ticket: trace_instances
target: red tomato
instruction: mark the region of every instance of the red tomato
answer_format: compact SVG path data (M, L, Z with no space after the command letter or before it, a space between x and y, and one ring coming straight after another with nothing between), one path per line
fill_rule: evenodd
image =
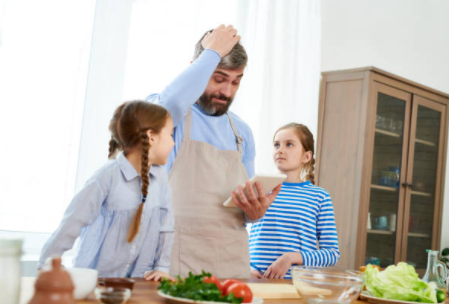
M225 295L227 294L227 291L230 286L235 283L240 283L240 281L235 279L229 279L225 280L222 284L222 294Z
M216 276L212 276L210 277L204 276L203 279L203 283L208 283L215 284L221 292L223 290L222 286L220 282Z
M233 293L235 298L243 298L242 304L243 303L251 303L253 298L253 295L251 289L244 283L235 283L230 286L227 291L227 295Z

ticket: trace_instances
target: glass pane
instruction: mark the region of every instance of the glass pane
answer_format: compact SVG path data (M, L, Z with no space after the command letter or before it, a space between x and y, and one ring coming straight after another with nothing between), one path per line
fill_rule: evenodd
M437 169L439 137L440 133L440 123L441 113L420 105L418 107L416 133L413 166L413 186L411 194L411 200L408 230L407 262L413 265L420 269L426 268L427 264L427 258L426 249L431 249L432 231L433 225Z
M402 159L403 133L406 102L402 100L379 92L376 119L376 123L373 162L369 213L367 227L368 231L365 263L379 264L382 268L395 263L394 260L396 241L396 235L397 213L399 202L399 177L401 169Z

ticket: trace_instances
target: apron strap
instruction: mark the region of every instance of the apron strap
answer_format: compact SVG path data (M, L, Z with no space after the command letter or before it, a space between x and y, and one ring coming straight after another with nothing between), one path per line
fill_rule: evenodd
M187 113L185 118L184 131L184 138L186 138L190 139L191 137L191 119L192 113L191 115L192 110L190 108ZM236 128L233 120L229 113L226 113L230 122L233 132L236 138L236 142L238 147L238 151L242 154L242 150L241 143L243 142L243 138L239 136L238 132Z
M226 112L227 115L231 124L232 129L236 138L236 142L238 146L238 150L241 154L242 153L242 149L241 144L243 142L243 138L239 136L239 135L236 128L232 118L229 114L230 113Z
M185 117L184 132L184 138L186 138L190 139L191 135L191 109L189 109Z

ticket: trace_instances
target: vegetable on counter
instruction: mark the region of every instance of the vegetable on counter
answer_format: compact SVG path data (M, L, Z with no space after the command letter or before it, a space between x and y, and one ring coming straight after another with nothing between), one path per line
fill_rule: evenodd
M417 302L426 303L437 303L437 298L436 285L432 283L427 283L419 279L414 267L400 261L397 266L393 265L387 267L384 271L380 271L371 265L367 265L365 272L365 284L367 289L373 296L386 299Z
M222 302L238 304L243 303L250 303L253 297L250 289L246 284L236 280L225 280L222 285L220 281L209 273L203 272L199 275L195 275L190 272L188 277L184 279L178 276L176 281L170 281L165 278L164 277L158 289L165 294L175 297L185 298L197 301L205 301Z
M438 289L436 291L437 302L440 303L444 302L446 299L446 292L442 290Z

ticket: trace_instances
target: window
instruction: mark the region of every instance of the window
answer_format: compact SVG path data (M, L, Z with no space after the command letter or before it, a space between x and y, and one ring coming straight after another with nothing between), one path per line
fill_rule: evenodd
M0 80L0 97L2 108L0 112L0 126L2 142L0 155L0 230L18 231L51 232L56 228L66 207L74 193L76 170L89 57L95 2L86 0L80 1L68 1L48 0L44 1L22 0L5 0L0 2Z

